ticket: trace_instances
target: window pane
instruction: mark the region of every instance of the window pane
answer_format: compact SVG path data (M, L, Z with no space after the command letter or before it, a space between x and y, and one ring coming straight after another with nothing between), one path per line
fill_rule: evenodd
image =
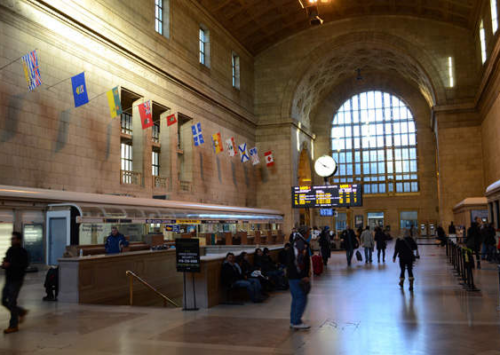
M331 132L333 156L339 164L339 181L377 182L374 184L365 184L365 188L372 193L379 193L392 192L395 188L397 192L409 192L418 189L418 166L416 144L416 128L411 112L404 102L389 93L385 93L378 91L372 91L359 94L346 101L335 115ZM398 186L385 180L398 180ZM392 147L399 147L394 151Z

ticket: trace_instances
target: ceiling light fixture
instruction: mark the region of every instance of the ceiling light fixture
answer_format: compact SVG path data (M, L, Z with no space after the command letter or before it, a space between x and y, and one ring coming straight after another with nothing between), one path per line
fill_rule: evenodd
M323 24L324 20L319 16L319 10L317 5L319 1L317 0L299 0L299 2L303 9L306 9L310 24L313 26L317 26ZM320 0L321 3L325 3L329 1L330 0Z

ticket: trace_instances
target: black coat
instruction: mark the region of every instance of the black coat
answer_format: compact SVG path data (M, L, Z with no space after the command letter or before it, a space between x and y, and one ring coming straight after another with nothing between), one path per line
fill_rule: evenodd
M401 261L407 262L411 262L415 260L414 251L418 248L416 243L413 238L407 237L403 239L397 239L393 258L395 259L398 255Z
M466 246L474 251L479 251L482 241L481 232L479 228L475 222L473 222L471 226L467 231Z
M239 269L235 266L237 265L231 265L229 262L225 261L222 266L221 271L221 280L222 284L226 287L229 287L237 281L243 279L243 275L239 272Z
M353 230L351 229L347 229L342 232L341 238L344 244L344 248L347 250L353 250L358 248L359 246L356 236Z
M10 264L9 267L5 269L6 281L23 281L27 268L29 264L29 258L28 253L23 247L19 246L13 246L8 249L4 260Z
M379 250L386 249L387 245L387 237L383 231L379 230L375 233L375 237L374 238L376 242L377 249Z
M306 240L302 237L299 237L294 240L294 242L287 252L287 279L301 279L309 276L310 266L310 247ZM297 259L295 255L295 248L303 254L299 254L300 262Z
M331 255L330 238L328 231L324 230L320 233L319 240L319 244L321 248L321 253L323 257L328 257L329 259Z

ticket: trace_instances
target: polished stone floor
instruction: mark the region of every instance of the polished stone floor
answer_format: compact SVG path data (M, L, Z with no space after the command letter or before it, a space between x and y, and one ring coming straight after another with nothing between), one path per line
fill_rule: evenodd
M444 255L444 251L434 246L423 246L416 270L416 287L413 293L398 288L398 267L390 260L385 264L366 265L358 262L348 270L342 253L334 254L325 273L315 278L305 318L313 327L307 332L292 331L288 328L290 297L288 292L275 293L266 303L240 306L220 306L207 311L183 312L177 309L133 308L125 306L88 306L42 302L41 275L29 275L21 296L21 303L32 310L19 333L0 336L0 354L168 354L175 355L194 354L198 355L261 354L413 354L500 355L500 321L498 285L498 274L495 265L489 264L475 273L480 293L468 293L459 286ZM0 324L7 324L7 312L0 310Z

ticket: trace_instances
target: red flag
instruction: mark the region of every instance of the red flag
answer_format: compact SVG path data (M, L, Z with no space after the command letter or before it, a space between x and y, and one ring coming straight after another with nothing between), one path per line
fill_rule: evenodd
M172 115L167 116L167 126L170 126L176 123L177 123L177 121L176 114L172 114Z
M139 112L142 125L142 128L145 129L153 126L154 123L153 123L151 107L151 103L152 102L148 101L144 103L139 105Z
M267 167L270 167L274 165L274 161L272 153L272 151L269 151L264 153Z

